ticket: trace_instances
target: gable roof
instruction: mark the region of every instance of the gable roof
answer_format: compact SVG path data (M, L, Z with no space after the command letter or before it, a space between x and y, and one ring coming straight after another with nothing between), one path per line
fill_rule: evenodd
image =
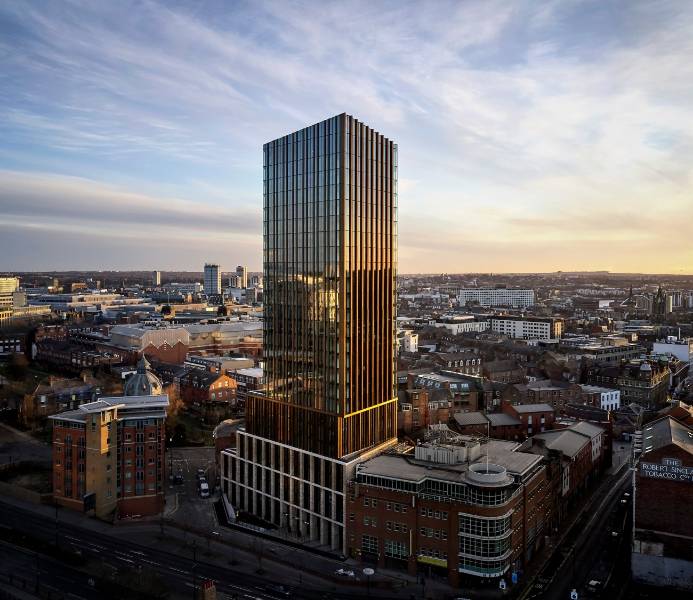
M643 429L643 456L647 453L669 445L676 445L683 449L687 452L693 454L693 430L689 427L673 418L667 416L648 423Z
M490 422L492 426L516 426L521 424L520 420L513 416L505 413L492 413L487 415L487 417Z
M543 440L546 448L559 451L566 456L571 458L577 455L583 447L591 442L583 435L569 429L557 430L542 433L534 436L535 439Z
M483 413L479 411L473 411L475 412L459 413L455 413L454 418L458 425L462 426L477 425L486 425L490 422Z
M600 427L595 425L584 421L580 421L567 428L592 438L596 437L602 434L605 431Z

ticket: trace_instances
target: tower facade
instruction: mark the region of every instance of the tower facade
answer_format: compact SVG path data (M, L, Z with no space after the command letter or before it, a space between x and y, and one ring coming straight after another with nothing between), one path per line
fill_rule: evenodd
M221 271L218 264L211 264L207 263L204 267L204 293L207 295L216 295L221 294Z
M343 545L344 487L358 461L396 441L395 333L397 237L397 144L350 116L343 114L264 144L264 323L265 391L248 395L245 430L238 433L238 447L224 458L222 480L228 476L226 491L236 507L339 548Z
M248 288L248 276L247 267L240 265L236 267L236 274L238 283L237 287L244 289Z
M396 436L395 356L397 145L352 117L342 114L264 145L264 349L266 361L266 395L253 398L248 407L247 431L336 459L358 452Z

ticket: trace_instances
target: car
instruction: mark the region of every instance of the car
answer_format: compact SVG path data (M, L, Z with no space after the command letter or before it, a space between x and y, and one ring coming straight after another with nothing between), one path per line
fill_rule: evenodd
M201 469L197 469L197 471L196 476L198 480L202 479L206 479L206 472L204 469L200 468Z
M200 487L203 483L208 484L206 478L202 477L197 480L197 484L198 490Z
M344 577L355 577L355 574L353 570L346 569L342 568L340 568L335 571L335 575L341 576Z
M179 473L174 476L173 481L174 485L180 485L184 483L184 481L183 477L181 473Z
M206 482L202 482L200 485L199 493L201 498L208 498L210 497L210 493L209 486Z
M588 592L594 593L598 591L602 588L602 582L598 580L590 580L587 585L586 588Z

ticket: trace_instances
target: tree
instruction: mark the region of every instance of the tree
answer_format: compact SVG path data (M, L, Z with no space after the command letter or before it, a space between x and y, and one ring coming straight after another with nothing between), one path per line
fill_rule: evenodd
M7 372L10 378L14 380L24 380L28 373L29 362L24 354L14 353L11 357Z

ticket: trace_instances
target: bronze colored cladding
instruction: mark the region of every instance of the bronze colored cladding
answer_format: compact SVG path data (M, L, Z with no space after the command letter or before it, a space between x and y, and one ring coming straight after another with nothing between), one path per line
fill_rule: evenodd
M264 145L264 346L266 362L266 393L248 398L247 427L248 432L327 456L340 458L383 442L396 435L395 369L394 345L396 253L397 149L395 144L352 117L342 114Z

